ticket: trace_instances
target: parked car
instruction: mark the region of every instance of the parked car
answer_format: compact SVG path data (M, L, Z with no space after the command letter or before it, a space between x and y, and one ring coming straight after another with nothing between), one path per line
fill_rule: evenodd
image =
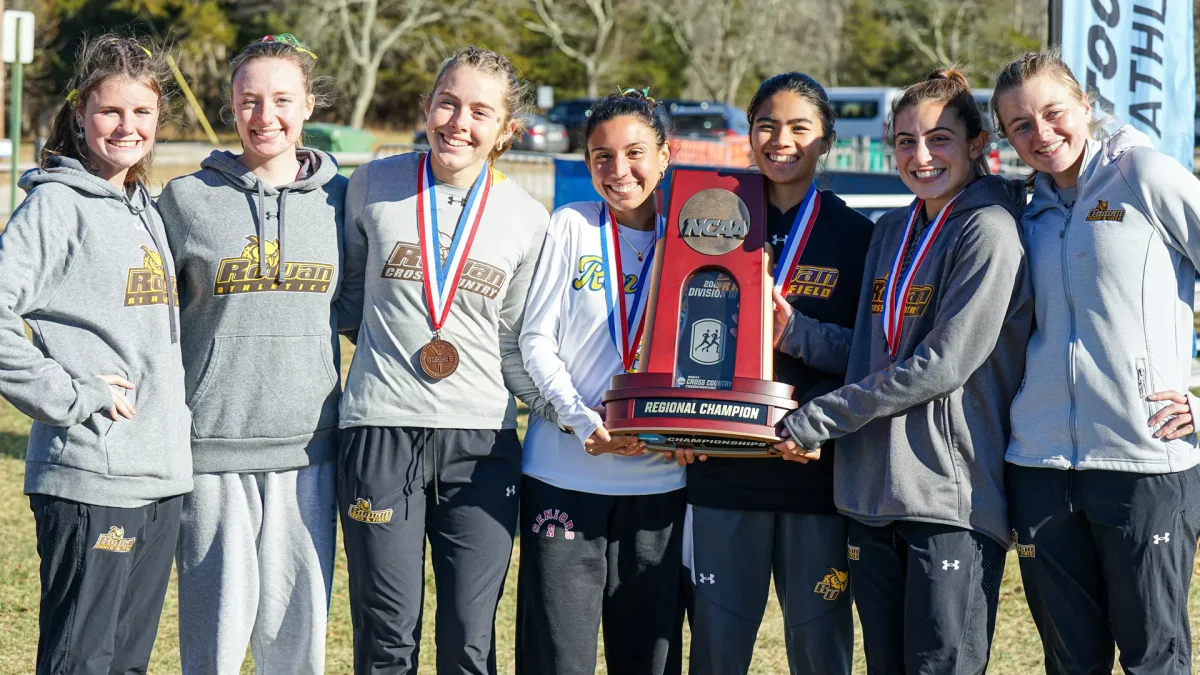
M749 125L743 110L727 104L716 102L672 102L664 107L670 121L668 127L671 137L675 138L697 140L734 140L738 137L749 138Z
M581 149L585 147L584 136L585 127L595 99L583 98L559 102L550 109L546 116L550 121L563 126L567 132L569 151Z
M902 93L902 89L895 87L837 87L826 90L835 115L834 129L838 137L847 140L856 137L866 137L875 141L884 139L887 120L892 101Z
M524 120L526 129L519 140L512 145L513 150L532 152L563 153L568 151L568 145L567 132L562 125L554 123L539 115L524 113L518 116ZM428 145L428 139L424 128L414 132L413 145Z

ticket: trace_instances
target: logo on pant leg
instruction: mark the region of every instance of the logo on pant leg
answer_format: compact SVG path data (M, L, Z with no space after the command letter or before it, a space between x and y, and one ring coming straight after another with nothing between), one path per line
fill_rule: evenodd
M942 571L951 570L960 570L960 561L958 560L951 561L947 560L942 560Z
M505 488L505 497L511 497L516 495L516 486L512 485Z
M715 573L706 575L701 573L702 574L698 574L698 584L715 584Z
M841 571L834 568L829 568L830 573L825 575L821 581L816 585L813 592L817 594L821 594L825 600L829 601L836 600L840 594L848 588L848 571Z
M544 529L546 538L555 538L558 526L562 527L564 539L572 540L576 537L573 528L573 522L567 513L556 509L546 509L536 517L535 521L531 528L533 533L538 534Z
M860 547L847 544L847 555L848 559L854 561L858 561L860 558L861 551Z
M1024 558L1031 558L1035 557L1035 546L1031 544L1025 545L1019 543L1018 534L1017 529L1012 529L1012 538L1015 545L1018 556Z
M348 508L348 516L352 519L360 522L377 524L390 522L393 514L393 509L373 510L370 500L359 498L356 502Z
M1158 545L1161 543L1170 543L1170 533L1165 533L1162 535L1157 535L1157 534L1153 536L1153 544Z
M123 527L112 526L107 533L100 535L93 549L118 553L125 553L130 552L137 538L125 538Z

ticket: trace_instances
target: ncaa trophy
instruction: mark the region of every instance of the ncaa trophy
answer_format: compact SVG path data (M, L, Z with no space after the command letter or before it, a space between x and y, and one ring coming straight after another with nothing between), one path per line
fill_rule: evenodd
M605 427L612 433L637 435L649 448L662 451L690 448L698 453L715 456L758 457L777 455L772 446L779 441L774 426L798 405L792 400L793 386L773 381L771 269L766 246L765 184L761 175L749 172L678 169L673 171L666 229L661 239L651 280L639 372L615 375L602 399L605 409Z

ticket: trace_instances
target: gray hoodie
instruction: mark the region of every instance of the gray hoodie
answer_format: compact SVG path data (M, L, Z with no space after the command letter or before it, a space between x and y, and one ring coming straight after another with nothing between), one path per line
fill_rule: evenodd
M297 149L302 175L296 182L276 187L265 185L229 152L215 151L201 163L202 171L170 181L158 200L178 269L187 401L193 416L191 435L196 473L288 470L335 458L339 390L339 354L334 306L340 281L343 207L347 182L329 156L317 150Z
M1107 470L1154 474L1184 471L1200 462L1196 434L1172 441L1156 439L1146 421L1166 403L1150 403L1145 396L1164 389L1187 393L1192 353L1194 282L1200 258L1200 182L1174 159L1153 149L1146 135L1126 125L1104 141L1087 142L1072 209L1061 203L1048 175L1037 176L1033 197L1022 220L1035 290L1036 328L1029 342L1025 382L1012 407L1012 436L1006 459L1019 466ZM1200 408L1190 395L1194 415Z
M889 211L878 222L867 254L862 294L849 354L846 386L813 400L784 420L793 438L809 449L840 436L835 457L835 503L841 513L871 525L900 520L940 523L979 531L1006 545L1010 542L1003 478L1004 452L1008 442L1008 408L1021 380L1032 315L1032 292L1016 218L1021 185L990 176L975 180L958 199L915 277L906 301L901 339L894 362L890 358L880 316L885 280L901 242L911 207Z
M129 194L87 171L77 160L54 156L48 170L33 169L22 177L19 185L29 193L0 238L0 395L34 420L29 436L24 491L99 505L130 509L192 490L192 470L186 430L189 418L184 395L173 286L174 270L160 220L143 185ZM117 374L135 385L125 394L136 411L135 417L114 422L105 412L112 402L109 386L95 376ZM34 341L27 339L22 319L29 324Z

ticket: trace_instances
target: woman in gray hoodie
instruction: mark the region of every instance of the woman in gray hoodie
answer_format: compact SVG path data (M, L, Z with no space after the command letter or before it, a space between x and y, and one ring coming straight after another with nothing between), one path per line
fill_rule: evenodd
M1034 169L1032 200L1021 217L1036 295L1036 327L1029 343L1023 387L1011 406L1012 438L1007 448L1009 505L1026 596L1042 637L1047 673L1111 672L1116 644L1125 671L1141 673L1191 673L1188 595L1200 525L1200 460L1193 416L1197 400L1187 392L1192 352L1194 282L1200 261L1200 181L1174 159L1153 149L1147 136L1127 125L1102 140L1093 139L1093 108L1068 67L1055 53L1030 53L1010 63L998 76L993 99L999 126L1025 163Z
M946 69L910 87L893 103L889 124L900 176L918 198L912 207L888 212L877 223L868 252L859 308L852 335L845 386L810 401L783 421L790 439L778 445L786 459L819 460L821 444L839 437L834 463L834 500L839 511L850 518L847 539L851 586L859 612L869 673L982 673L987 667L1009 530L1003 483L1008 407L1019 386L1032 315L1031 289L1016 221L1020 184L989 175L982 158L988 137L964 75ZM794 327L813 333L812 346L849 334L850 330L824 323L824 340L809 322L794 322ZM802 347L798 357L814 361L827 353Z
M269 36L246 47L231 63L231 108L243 149L240 155L214 150L197 173L170 182L159 199L171 248L178 265L184 360L196 486L185 499L178 557L182 673L238 673L249 646L259 671L304 675L323 672L326 621L335 546L334 479L339 396L337 319L334 307L339 285L343 203L347 181L327 154L299 146L302 130L318 99L313 90L315 55L291 35Z
M162 225L144 185L162 112L169 109L165 85L171 81L160 49L110 34L86 42L77 57L75 74L36 168L22 177L20 186L29 193L0 238L0 395L34 420L29 439L24 486L35 516L41 579L37 673L145 672L157 630L177 539L182 496L192 488L172 259Z

